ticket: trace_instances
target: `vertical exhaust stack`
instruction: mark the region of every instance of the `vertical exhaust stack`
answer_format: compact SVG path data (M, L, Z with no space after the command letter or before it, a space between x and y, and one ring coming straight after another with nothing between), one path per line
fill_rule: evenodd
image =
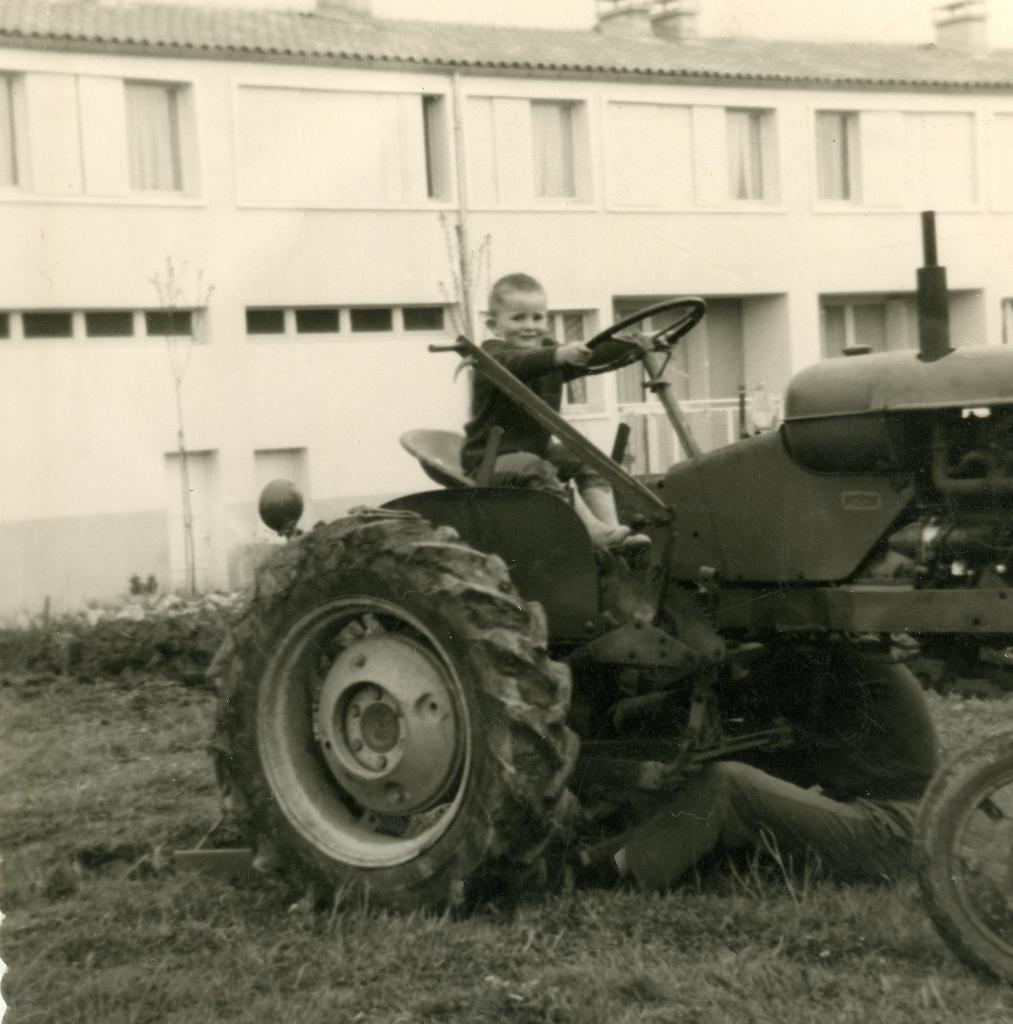
M919 347L919 358L926 362L936 361L951 352L949 322L948 293L946 269L938 264L934 211L925 211L921 213L924 264L917 272Z

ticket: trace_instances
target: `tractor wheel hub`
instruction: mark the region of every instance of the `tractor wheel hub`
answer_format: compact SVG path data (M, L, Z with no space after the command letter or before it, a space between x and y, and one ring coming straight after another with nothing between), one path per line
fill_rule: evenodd
M365 638L343 651L329 669L314 714L314 733L326 763L342 787L369 811L405 816L435 806L451 781L458 759L457 711L439 663L424 650L404 638L387 634Z

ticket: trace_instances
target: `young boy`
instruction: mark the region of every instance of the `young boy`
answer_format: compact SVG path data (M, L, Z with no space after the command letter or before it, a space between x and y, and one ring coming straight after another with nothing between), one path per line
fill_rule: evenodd
M465 427L466 440L462 455L463 469L471 476L478 468L491 430L498 425L504 430L492 479L494 486L541 489L569 500L564 481L575 481L574 508L587 527L593 543L599 547L644 546L650 541L619 523L612 488L594 469L583 464L528 414L478 373L474 375L471 419ZM517 272L499 279L490 291L487 325L494 337L484 342L482 347L557 412L560 408L564 382L581 375L592 354L586 344L575 342L559 345L547 333L546 292L535 278Z

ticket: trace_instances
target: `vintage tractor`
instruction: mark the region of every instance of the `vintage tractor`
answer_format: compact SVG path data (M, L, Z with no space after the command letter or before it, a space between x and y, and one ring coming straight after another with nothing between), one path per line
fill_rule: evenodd
M945 270L936 265L934 224L930 213L923 220L927 264L919 272L920 350L853 354L805 368L788 385L781 428L702 455L694 444L662 372L671 349L706 313L703 300L683 297L649 308L595 337L592 373L639 361L690 456L656 479L635 479L466 338L451 346L611 481L630 522L653 539L649 550L630 557L597 553L568 503L544 493L482 486L496 453L491 449L473 481L457 465L459 438L425 433L404 438L442 489L410 495L294 536L265 564L211 671L221 696L215 743L217 768L227 795L283 870L320 887L368 888L375 903L397 907L442 906L490 879L538 865L557 847L585 864L607 856L637 804L717 758L761 759L810 732L830 708L854 706L854 728L862 728L859 653L890 659L921 641L1003 646L1013 634L1013 350L949 346ZM261 507L268 524L292 533L293 499L283 488ZM630 340L626 329L651 316L662 330Z

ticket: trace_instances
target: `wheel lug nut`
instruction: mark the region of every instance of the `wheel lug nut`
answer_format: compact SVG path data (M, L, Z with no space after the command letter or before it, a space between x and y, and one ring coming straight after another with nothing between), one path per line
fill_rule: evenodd
M387 758L381 754L377 759L378 769L385 769L387 766Z
M405 797L405 793L401 786L394 783L390 783L385 788L385 793L389 802L393 804L400 804L404 802Z
M383 690L379 687L375 687L372 692L373 701L377 702L382 701L383 697Z
M356 704L352 704L349 709L349 716L352 718L356 718L360 717L361 713L361 709Z
M366 655L362 654L356 656L353 662L354 666L360 668L365 666L367 660Z
M350 745L353 752L358 752L362 750L363 743L361 739L353 739Z

